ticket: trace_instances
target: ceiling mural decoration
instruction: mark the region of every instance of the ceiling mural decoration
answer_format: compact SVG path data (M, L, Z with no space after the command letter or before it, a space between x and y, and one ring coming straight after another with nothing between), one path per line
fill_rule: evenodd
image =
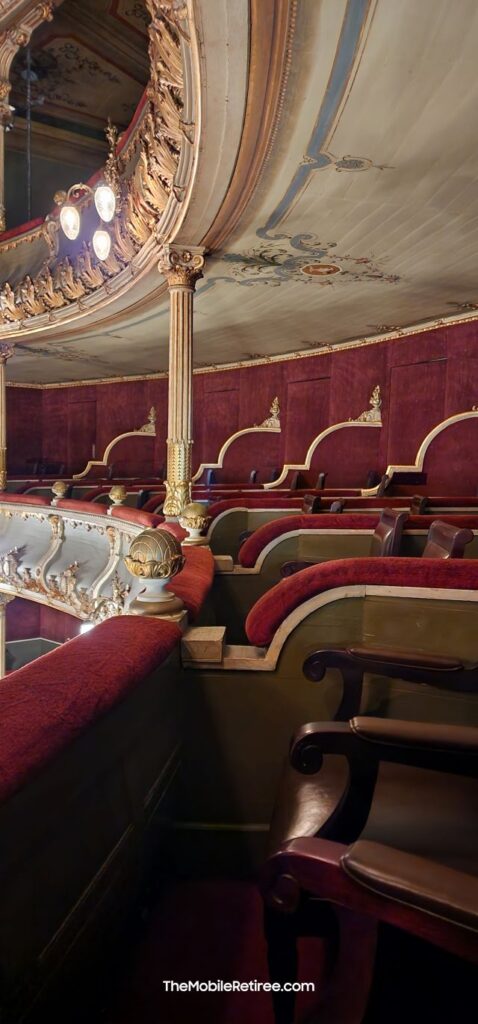
M264 244L243 253L225 253L221 259L221 264L230 268L229 275L219 276L209 273L207 284L199 292L218 282L237 283L244 286L250 286L258 282L275 287L292 280L306 284L315 283L318 277L321 285L333 285L332 276L339 272L357 281L361 279L385 281L392 284L399 280L398 275L388 274L374 263L371 258L353 256L336 252L337 242L322 243L311 234L291 237L285 234L276 236L276 243Z
M194 246L214 237L214 224L231 195L248 195L237 216L231 201L231 231L221 222L220 248L211 247L195 298L195 366L216 367L329 350L335 346L366 343L373 336L406 334L411 327L468 321L477 315L476 254L478 243L478 149L476 141L478 10L475 0L462 0L460 19L447 0L320 0L274 0L274 12L282 15L282 47L288 75L279 67L274 80L280 115L269 137L257 136L266 153L263 169L248 192L248 176L254 153L246 149L250 117L262 119L263 97L256 95L258 67L253 58L258 9L273 1L225 0L213 13L210 0L187 1L197 12L201 32L199 69L204 110L197 177L178 237ZM147 270L131 286L127 298L111 305L111 296L90 316L87 305L74 324L39 323L38 330L49 334L36 341L25 320L0 332L17 335L26 349L7 367L11 379L52 382L100 376L88 360L90 353L109 365L109 377L167 372L168 297L155 272ZM141 39L144 9L134 0L102 0L109 13L136 41ZM248 106L241 109L232 69L245 68ZM198 191L198 181L214 181L223 165L225 184ZM215 114L221 103L230 110L220 125ZM218 25L218 18L228 19L229 36ZM52 354L35 358L37 344ZM265 44L263 22L257 53ZM53 32L54 23L44 27L45 34ZM243 135L236 140L236 122Z
M121 20L131 27L145 36L147 35L148 23L149 22L147 9L143 0L112 0L109 7L109 13Z

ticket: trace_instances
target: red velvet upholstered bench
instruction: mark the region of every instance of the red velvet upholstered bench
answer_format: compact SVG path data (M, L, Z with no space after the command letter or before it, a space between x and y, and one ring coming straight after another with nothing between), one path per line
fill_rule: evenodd
M248 639L251 644L261 647L269 645L280 626L291 612L315 596L332 589L363 585L406 588L469 590L478 590L478 560L470 559L456 560L441 560L398 557L383 559L373 557L348 559L327 562L312 566L279 583L260 598L248 614L245 626Z
M169 802L174 795L171 784L178 767L182 724L182 687L178 686L178 643L181 631L173 622L123 615L109 620L5 678L0 689L0 968L2 976L1 1009L6 1019L21 1019L31 1003L72 962L88 967L102 942L113 935L137 894L148 849L157 848Z
M257 528L241 547L238 558L240 565L246 568L252 568L266 548L275 540L291 532L332 530L337 531L375 530L379 519L378 515L354 514L344 512L339 515L296 515L271 521ZM404 524L404 533L421 530L426 532L437 518L435 514L434 515L408 516ZM449 524L478 531L478 515L444 515L439 518Z

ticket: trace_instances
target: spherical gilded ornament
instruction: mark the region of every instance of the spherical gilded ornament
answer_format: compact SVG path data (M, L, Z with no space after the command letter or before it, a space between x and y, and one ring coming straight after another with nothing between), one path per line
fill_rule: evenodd
M189 525L195 524L200 520L201 526L205 525L209 519L205 506L198 502L191 502L185 506L179 519L180 525L186 528Z
M124 485L113 485L109 492L109 496L111 500L114 504L118 504L124 501L127 495L126 489Z
M134 539L130 547L128 556L125 557L125 563L128 569L134 576L152 579L161 579L172 578L182 570L185 561L179 542L173 534L166 530L149 528L145 530Z
M60 480L54 483L51 488L54 495L58 498L62 498L65 494L68 488L68 484L64 481Z

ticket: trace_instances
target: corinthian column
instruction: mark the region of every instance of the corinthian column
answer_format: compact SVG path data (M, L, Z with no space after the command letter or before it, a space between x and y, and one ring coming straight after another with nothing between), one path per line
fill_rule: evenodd
M192 425L193 316L193 298L196 282L201 276L204 263L204 248L166 245L157 267L167 280L170 297L170 327L169 350L167 468L166 497L163 510L166 517L177 518L191 499Z
M6 417L6 374L5 370L7 359L13 355L14 349L14 345L9 343L0 343L0 491L4 491L6 487L7 477L7 440Z

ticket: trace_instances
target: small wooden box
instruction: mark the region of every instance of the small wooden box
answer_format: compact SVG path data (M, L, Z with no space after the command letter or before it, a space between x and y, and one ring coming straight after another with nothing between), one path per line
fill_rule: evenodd
M183 663L197 663L201 662L218 664L222 663L225 634L225 626L206 626L202 627L193 627L187 630L181 641L181 655Z

